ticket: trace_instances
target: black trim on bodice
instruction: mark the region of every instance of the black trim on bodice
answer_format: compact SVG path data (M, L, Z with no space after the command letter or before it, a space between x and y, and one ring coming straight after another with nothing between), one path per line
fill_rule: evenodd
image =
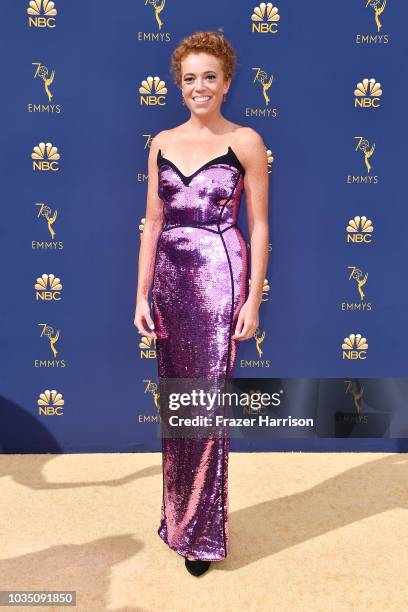
M232 148L229 145L227 153L218 156L206 162L199 168L191 174L187 176L183 174L179 168L170 160L162 155L161 149L158 150L157 159L157 164L159 168L164 165L168 165L174 169L183 181L184 184L188 185L197 174L208 167L212 165L225 163L232 166L236 167L244 177L245 170Z

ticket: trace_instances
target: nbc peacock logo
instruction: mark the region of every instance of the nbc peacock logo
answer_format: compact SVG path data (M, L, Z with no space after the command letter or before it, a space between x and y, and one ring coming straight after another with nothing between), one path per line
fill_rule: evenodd
M140 353L140 358L151 359L156 358L156 338L150 338L146 336L142 336L139 343Z
M33 151L31 154L32 161L32 167L34 171L51 171L55 172L59 170L59 165L60 155L58 152L58 148L49 142L45 143L41 141L38 145L34 146Z
M36 282L34 285L36 292L35 296L37 301L59 301L62 299L61 292L63 286L60 279L53 274L43 274L41 277L37 278Z
M47 389L44 392L40 393L39 397L37 401L38 409L38 414L41 416L63 416L64 399L61 393L54 389L51 390Z
M57 14L57 10L53 1L49 0L30 0L27 10L29 27L44 28L52 28L56 27L56 22L55 18Z
M382 94L381 83L377 82L374 78L364 78L361 82L357 83L356 89L354 90L355 102L355 108L379 108Z
M269 149L266 150L267 157L268 173L269 175L272 171L272 165L274 161L274 159L272 151Z
M143 233L145 226L145 217L142 217L139 225L140 237L141 240L142 238Z
M252 26L252 32L277 34L278 30L278 23L280 20L279 9L270 2L266 3L263 2L259 4L260 5L255 7L251 16Z
M264 279L263 285L262 289L261 302L265 302L268 301L270 288L269 281L266 279ZM249 289L251 286L251 279L249 279Z
M269 410L267 406L263 404L262 400L259 399L264 396L262 396L262 389L248 389L247 394L249 399L249 403L242 406L242 415L268 415ZM279 396L278 398L277 405L280 405L281 400Z
M139 88L140 98L140 106L164 106L166 103L165 95L167 94L167 89L164 81L158 76L153 77L148 75L147 79L143 80Z
M354 218L349 220L346 230L347 232L347 237L346 239L347 243L372 243L372 236L374 229L372 221L365 216L355 216Z
M262 292L261 301L264 302L268 301L269 297L270 286L269 283L268 279L264 279L262 290Z
M367 358L367 352L368 346L367 339L359 333L355 334L351 333L348 337L345 337L341 346L342 350L342 358L349 360L355 360L359 359L362 360Z

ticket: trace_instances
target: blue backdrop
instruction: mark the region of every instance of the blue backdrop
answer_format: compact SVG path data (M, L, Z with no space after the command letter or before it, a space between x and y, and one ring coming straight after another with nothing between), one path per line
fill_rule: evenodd
M140 336L133 324L137 277L137 261L146 203L148 149L153 135L187 120L188 112L170 75L170 54L182 38L194 31L222 28L238 52L237 72L222 112L228 119L254 128L262 134L270 157L270 255L258 339L241 343L236 372L253 389L264 385L281 390L280 414L314 415L315 427L310 432L246 433L233 440L233 450L313 449L380 450L404 449L408 435L407 394L407 242L404 228L407 223L405 161L407 81L405 75L407 6L397 2L349 0L342 3L283 1L272 7L225 0L201 3L122 0L120 5L102 0L81 3L7 0L3 7L3 93L1 97L3 193L1 223L3 278L1 311L2 401L0 411L0 448L5 452L158 451L156 347ZM159 77L164 89L145 95L140 89L148 77ZM346 349L341 346L351 334L361 334L363 344ZM239 224L248 239L244 199ZM362 231L357 218L367 217L369 231ZM266 96L262 85L272 80Z

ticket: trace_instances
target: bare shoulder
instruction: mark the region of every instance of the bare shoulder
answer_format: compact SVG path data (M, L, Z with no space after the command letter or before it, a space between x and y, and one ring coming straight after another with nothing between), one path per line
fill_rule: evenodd
M173 130L162 130L155 135L152 139L150 145L150 153L152 157L157 155L159 149L165 148L166 143L169 137L169 133Z
M182 132L183 128L183 124L172 128L163 130L157 133L151 141L151 152L152 156L156 156L159 149L167 150L166 149L171 142L171 141L178 138Z
M262 135L254 129L250 127L237 125L237 127L234 133L235 151L238 157L245 168L262 163L267 159L266 152L266 148Z
M250 149L254 148L259 150L260 148L265 146L262 136L254 129L250 127L244 126L238 126L235 132L235 140L238 147L243 150L250 148Z

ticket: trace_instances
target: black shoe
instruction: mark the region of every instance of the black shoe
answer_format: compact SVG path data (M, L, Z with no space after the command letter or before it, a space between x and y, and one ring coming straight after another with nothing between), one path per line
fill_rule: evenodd
M185 565L189 573L197 577L201 575L208 570L211 564L211 561L199 560L190 560L187 558L185 558Z

